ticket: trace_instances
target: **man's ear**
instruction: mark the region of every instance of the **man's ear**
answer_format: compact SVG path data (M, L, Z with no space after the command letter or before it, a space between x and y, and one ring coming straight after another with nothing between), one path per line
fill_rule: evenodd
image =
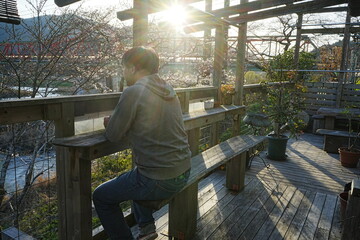
M129 65L129 69L132 74L135 74L136 73L136 69L135 66L131 65L130 67Z

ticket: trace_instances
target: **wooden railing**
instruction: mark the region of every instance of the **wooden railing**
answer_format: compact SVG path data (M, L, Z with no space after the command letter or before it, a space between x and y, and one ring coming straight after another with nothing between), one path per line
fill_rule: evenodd
M109 115L116 105L120 97L120 93L113 93L109 94L100 94L80 96L72 96L48 98L36 99L26 99L0 102L0 125L4 125L41 120L49 120L54 121L55 129L55 138L69 137L75 135L75 122L87 119L99 118ZM212 138L210 146L215 145L218 141L219 137L218 128L219 122L225 119L226 115L231 114L231 118L234 122L233 135L238 135L240 122L241 117L245 111L245 107L236 106L219 109L214 112L210 110L195 114L189 112L189 103L201 100L214 98L218 93L218 89L214 87L205 87L203 88L176 89L181 105L184 116L185 125L189 138L189 142L193 155L198 153L200 127L211 125ZM58 196L60 225L59 232L61 240L70 238L67 229L68 213L67 200L72 192L68 192L69 176L74 173L68 162L62 161L64 155L69 154L60 147L56 147L56 154L57 195ZM91 193L87 193L87 197L91 198ZM79 187L83 184L80 178ZM92 219L86 219L87 222Z
M342 84L340 85L336 82L310 82L305 84L307 90L304 94L306 106L306 111L311 114L315 114L318 109L322 107L350 107L354 108L355 107L360 108L360 85L354 84ZM337 106L337 101L339 101L341 105ZM339 97L339 88L342 89Z

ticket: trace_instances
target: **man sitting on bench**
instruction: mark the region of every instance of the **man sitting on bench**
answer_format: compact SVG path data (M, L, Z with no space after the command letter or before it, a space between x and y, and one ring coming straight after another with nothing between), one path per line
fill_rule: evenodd
M122 210L118 204L128 200L133 200L134 215L140 229L140 234L137 239L155 239L157 235L153 215L153 209L142 206L136 201L157 200L169 199L186 185L190 172L190 160L191 154L185 129L179 100L173 88L158 76L159 58L157 54L153 49L144 47L134 47L125 53L122 59L123 73L126 82L129 87L123 92L117 105L111 117L103 119L106 127L106 138L112 142L118 142L123 140L125 135L129 138L135 158L136 167L132 170L121 175L99 186L93 193L93 201L98 215L104 228L110 239L134 239L130 229L125 222Z

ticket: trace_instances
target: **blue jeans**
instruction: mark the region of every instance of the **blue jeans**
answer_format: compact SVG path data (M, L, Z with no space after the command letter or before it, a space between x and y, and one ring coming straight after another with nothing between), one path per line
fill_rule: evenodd
M122 210L119 205L122 202L129 200L161 200L169 198L179 191L185 186L190 174L190 170L176 178L167 180L156 180L148 178L140 174L136 167L134 169L119 176L109 181L102 184L96 188L93 194L93 200L96 211L105 230L111 240L129 239L134 239L130 229L125 222ZM133 203L134 216L140 228L148 225L153 226L155 231L154 219L152 215L153 211L152 209L144 207L134 202Z

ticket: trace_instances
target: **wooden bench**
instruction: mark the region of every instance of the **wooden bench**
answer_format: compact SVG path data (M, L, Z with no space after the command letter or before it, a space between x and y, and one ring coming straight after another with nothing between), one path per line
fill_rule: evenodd
M317 110L317 114L323 116L324 118L324 128L326 129L333 130L335 126L335 120L338 119L348 119L347 115L351 114L352 115L352 119L356 119L359 120L360 113L360 109L349 108L351 109L341 108L334 108L322 107Z
M262 136L236 136L209 149L191 158L191 171L189 181L183 190L167 201L156 202L156 209L169 202L169 234L174 237L180 239L190 239L196 233L196 219L198 206L197 199L198 182L221 165L226 164L226 187L232 190L239 191L244 187L244 181L246 165L246 160L249 151L251 151L266 139ZM77 234L76 239L92 239L91 223L91 160L128 148L127 144L120 145L108 142L104 136L104 131L95 132L61 139L54 139L53 144L64 150L63 153L67 155L63 158L68 164L67 185L65 190L66 194L66 201L71 202L71 208L69 203L66 213L70 222L67 226L75 229L72 231ZM135 224L130 215L127 220L130 226Z
M197 190L199 181L221 165L226 164L226 184L227 188L237 191L241 190L244 186L244 182L247 152L250 151L266 139L262 136L249 136L248 135L234 137L211 148L191 158L191 172L189 180L187 184L181 192L169 200L159 202L157 201L151 202L152 206L157 209L169 202L169 234L179 239L189 239L195 234L196 228L197 202ZM72 170L69 175L68 198L73 204L73 212L72 221L80 223L80 229L78 229L81 239L91 236L91 233L81 232L91 228L91 221L86 221L86 219L91 219L91 193L89 180L91 173L91 160L121 150L128 148L127 144L120 145L108 142L105 138L103 130L94 133L86 134L60 139L56 139L53 144L67 149ZM90 224L90 228L84 225L84 223Z
M56 147L56 162L57 178L60 226L63 239L73 238L80 239L97 239L104 239L104 232L99 228L95 229L91 232L91 204L91 160L117 152L128 148L127 144L120 145L111 143L106 140L102 131L98 131L64 138L57 138L53 142ZM210 125L212 129L211 133L213 137L210 145L214 146L218 137L217 131L219 122L226 119L233 120L233 133L239 133L240 120L245 110L244 106L227 105L208 110L186 113L183 115L185 128L188 133L190 147L193 155L197 155L198 153L200 127ZM127 219L130 225L134 225L134 220L131 214ZM84 219L90 219L85 222Z
M324 141L323 150L327 152L334 153L338 153L338 148L341 147L347 147L348 145L349 137L352 141L353 140L357 137L357 133L350 133L346 131L341 131L325 129L317 129L316 133L322 135L324 135ZM360 143L359 143L355 146L358 146Z

